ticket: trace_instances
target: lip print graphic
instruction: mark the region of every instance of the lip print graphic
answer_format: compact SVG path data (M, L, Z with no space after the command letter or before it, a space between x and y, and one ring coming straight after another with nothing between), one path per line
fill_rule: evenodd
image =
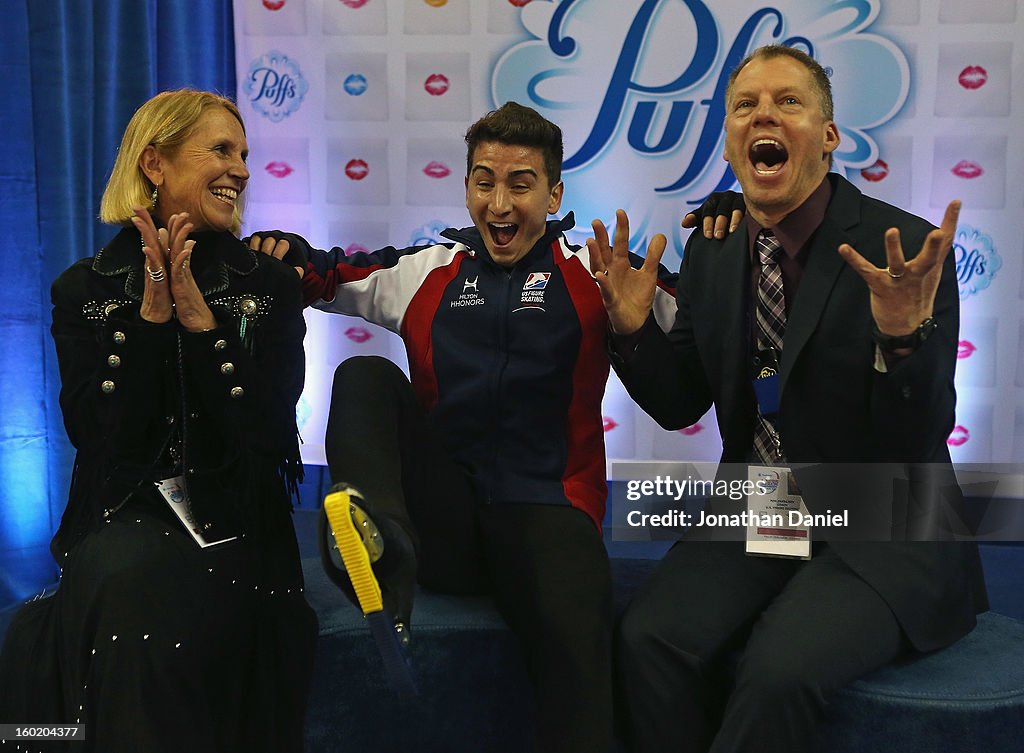
M369 249L366 247L358 243L353 243L345 248L345 255L352 255L358 253L369 253Z
M357 343L365 343L373 337L372 333L365 327L359 326L351 326L345 330L344 335L350 340Z
M343 83L343 88L346 93L352 96L358 96L364 93L368 87L368 82L365 76L358 73L348 75Z
M432 7L442 7L447 4L447 0L423 0L426 4Z
M356 9L360 8L366 4L370 0L341 0L342 4L350 8Z
M267 9L271 11L276 11L282 8L285 4L285 0L263 0L263 6Z
M961 160L950 170L953 174L965 179L973 179L982 175L984 171L981 166L974 162L966 160Z
M966 443L970 439L970 434L967 428L961 425L956 425L947 439L947 444L951 446L960 446Z
M958 80L962 87L969 90L975 90L980 88L988 81L988 73L983 67L971 65L964 68L959 75Z
M451 174L451 170L444 163L437 161L430 161L423 169L423 173L431 178L440 179L446 177Z
M433 73L425 79L424 86L425 90L432 96L440 96L446 93L450 87L450 83L448 78L442 74L438 73Z
M878 182L883 180L889 175L889 165L884 161L879 159L872 165L861 170L861 174L864 179L873 182Z
M347 177L352 180L359 181L364 179L369 174L369 168L367 162L361 159L356 158L350 160L346 165L344 171Z
M692 425L678 430L678 432L686 436L692 436L702 431L704 427L699 423L697 423Z
M608 416L603 416L603 429L605 433L609 432L615 429L619 425L613 418Z
M532 0L507 0L513 6L519 8L523 7L528 4Z
M287 162L281 161L272 161L265 166L265 170L271 175L276 178L284 178L291 174L294 170Z
M978 349L969 340L960 340L958 346L957 359L964 359L969 357Z

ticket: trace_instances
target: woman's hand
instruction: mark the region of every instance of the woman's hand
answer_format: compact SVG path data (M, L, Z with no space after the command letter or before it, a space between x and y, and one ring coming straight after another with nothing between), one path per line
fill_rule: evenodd
M169 284L168 266L169 262L166 253L166 244L161 243L157 229L149 212L141 207L136 207L134 211L136 216L130 220L141 233L143 245L142 250L145 256L144 291L140 314L144 320L155 323L165 323L173 317L174 303Z
M174 214L168 219L167 228L159 231L161 241L165 243L168 250L170 277L170 289L178 320L185 329L191 332L198 332L212 329L217 326L217 321L203 298L190 269L190 261L195 241L188 239L188 235L194 228L187 213Z
M171 215L165 228L157 229L149 212L142 208L136 208L133 222L142 235L147 271L142 305L140 313L144 320L156 323L168 322L175 314L185 329L194 332L209 330L217 326L216 320L203 298L190 271L190 258L195 242L187 238L194 226L189 222L187 213Z

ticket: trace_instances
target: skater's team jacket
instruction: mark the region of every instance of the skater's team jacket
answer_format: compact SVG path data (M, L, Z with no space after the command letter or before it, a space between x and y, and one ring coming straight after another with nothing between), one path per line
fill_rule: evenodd
M484 502L569 504L586 512L600 529L607 495L602 402L609 370L607 348L608 322L598 286L591 275L587 248L568 244L563 232L573 227L573 214L547 224L547 231L527 255L509 269L492 261L476 227L445 230L441 235L450 242L347 255L343 249L317 250L293 234L282 234L305 259L304 303L329 312L358 316L400 335L406 346L412 385L431 425L452 458L467 469ZM654 312L660 326L667 331L675 317L674 276L662 269Z

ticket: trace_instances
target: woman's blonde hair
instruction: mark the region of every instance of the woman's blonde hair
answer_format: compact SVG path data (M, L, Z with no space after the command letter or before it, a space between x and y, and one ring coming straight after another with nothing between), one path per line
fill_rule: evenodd
M151 196L154 186L146 176L140 165L140 159L147 146L152 145L162 154L172 156L192 132L195 125L209 108L222 107L237 119L244 132L245 128L240 112L233 101L214 93L189 89L160 92L137 109L125 130L112 171L101 200L99 219L104 223L128 225L134 214L134 207L141 206L150 208L152 204ZM231 231L237 234L241 226L242 199L235 206Z

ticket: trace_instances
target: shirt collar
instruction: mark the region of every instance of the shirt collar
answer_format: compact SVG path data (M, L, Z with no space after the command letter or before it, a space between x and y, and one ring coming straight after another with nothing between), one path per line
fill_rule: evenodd
M831 183L826 176L821 183L802 204L783 218L775 227L771 229L788 257L795 258L805 246L813 233L823 222L832 193ZM745 219L748 231L749 251L753 254L757 236L763 228L747 213Z

